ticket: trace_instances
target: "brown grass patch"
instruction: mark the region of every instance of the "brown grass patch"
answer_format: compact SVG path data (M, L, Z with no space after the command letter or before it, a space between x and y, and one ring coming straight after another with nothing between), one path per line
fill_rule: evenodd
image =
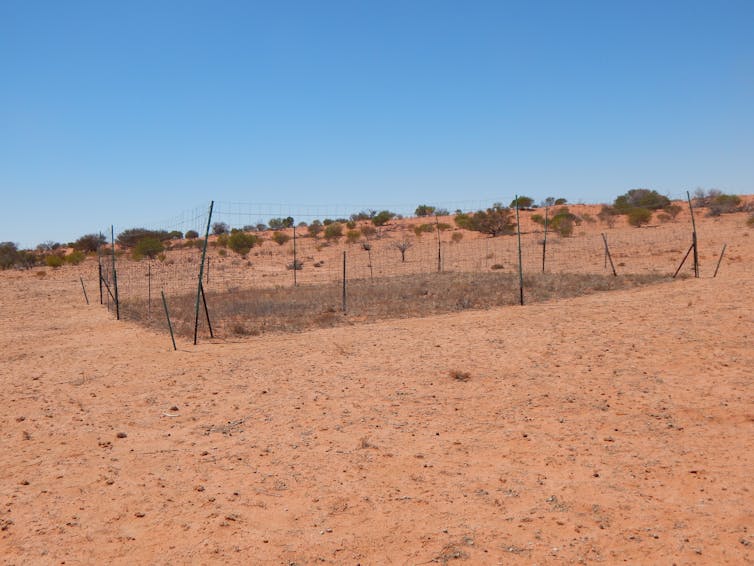
M493 273L437 273L347 281L347 312L342 311L342 284L313 285L220 292L206 292L211 320L216 336L255 336L267 331L288 332L397 318L421 317L469 309L483 309L516 304L518 300L518 278L515 274ZM525 277L525 299L528 304L610 290L630 288L659 282L668 278L660 275L627 275L618 277L588 274L538 274ZM196 295L192 293L168 298L172 321L177 335L192 336ZM122 301L121 310L123 317L160 330L165 327L164 315L146 317L145 300ZM205 317L201 312L200 323L202 329L206 328Z

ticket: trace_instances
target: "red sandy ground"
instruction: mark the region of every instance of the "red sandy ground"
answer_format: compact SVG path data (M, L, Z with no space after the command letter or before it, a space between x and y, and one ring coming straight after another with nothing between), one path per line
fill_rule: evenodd
M0 273L0 452L0 559L3 564L426 564L431 563L512 564L630 563L635 564L742 564L754 562L754 396L751 389L754 370L754 236L736 242L738 261L724 262L720 275L549 303L281 335L170 348L167 336L115 320L100 305L84 306L76 268L66 268L43 278L20 272ZM469 381L455 379L450 372L469 372Z

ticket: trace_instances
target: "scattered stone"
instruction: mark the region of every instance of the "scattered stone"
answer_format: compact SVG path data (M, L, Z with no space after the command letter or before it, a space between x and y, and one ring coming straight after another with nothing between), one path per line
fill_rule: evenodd
M174 412L179 410L178 406L174 405L170 407L170 411L174 411Z
M134 517L141 518L145 516L145 513L141 512L136 512Z
M116 435L117 438L122 439L127 437L127 433L123 432L118 432Z

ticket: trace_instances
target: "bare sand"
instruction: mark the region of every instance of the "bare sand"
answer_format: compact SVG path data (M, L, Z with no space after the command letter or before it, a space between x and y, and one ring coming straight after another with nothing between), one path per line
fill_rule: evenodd
M719 275L534 305L359 325L188 346L182 342L174 353L167 335L115 320L100 305L85 306L76 269L67 267L45 278L18 272L0 273L0 452L0 560L4 564L531 564L615 563L650 564L745 564L754 562L754 285L754 238L743 238ZM452 372L469 373L467 382L454 378Z

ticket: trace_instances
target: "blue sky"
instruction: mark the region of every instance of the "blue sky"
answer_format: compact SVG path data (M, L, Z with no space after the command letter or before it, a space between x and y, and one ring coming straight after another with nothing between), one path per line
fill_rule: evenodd
M352 203L381 206L491 199L509 202L516 193L534 197L563 196L572 201L607 202L631 188L648 187L673 196L700 186L738 193L754 193L754 1L671 2L428 1L131 1L127 2L4 0L0 4L0 190L3 206L0 239L29 247L46 240L66 241L113 224L122 228L151 224L210 200L332 205Z

